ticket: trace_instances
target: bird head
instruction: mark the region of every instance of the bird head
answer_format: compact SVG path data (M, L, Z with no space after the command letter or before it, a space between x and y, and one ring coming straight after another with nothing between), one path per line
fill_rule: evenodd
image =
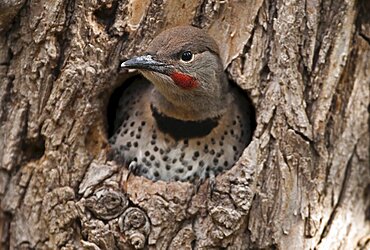
M161 33L151 41L147 49L142 55L129 59L121 64L121 68L138 69L148 80L154 84L156 90L154 104L160 111L168 115L179 119L188 120L199 120L212 117L220 116L224 110L228 91L228 84L219 55L218 47L216 43L207 33L200 29L190 26L181 26L169 29Z

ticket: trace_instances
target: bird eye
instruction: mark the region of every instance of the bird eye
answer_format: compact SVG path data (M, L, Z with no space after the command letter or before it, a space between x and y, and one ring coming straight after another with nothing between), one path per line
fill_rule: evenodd
M181 60L187 62L191 61L193 59L193 55L191 51L186 51L182 53L181 56Z

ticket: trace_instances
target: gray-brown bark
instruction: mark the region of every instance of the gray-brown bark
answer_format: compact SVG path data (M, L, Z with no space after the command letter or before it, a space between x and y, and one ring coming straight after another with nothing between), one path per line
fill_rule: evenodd
M128 249L135 248L168 249L217 249L223 247L230 249L264 248L271 249L365 249L370 247L370 188L368 114L370 73L370 4L365 1L303 1L257 0L249 2L239 1L159 1L155 0L103 1L26 1L0 1L0 200L0 248L75 249ZM106 109L110 95L128 76L117 72L119 61L141 51L156 34L165 28L182 24L192 24L206 29L220 44L222 56L229 77L248 93L255 105L257 126L252 142L245 150L242 157L232 169L217 177L213 193L208 190L206 181L195 196L192 184L155 182L128 174L127 169L108 160Z

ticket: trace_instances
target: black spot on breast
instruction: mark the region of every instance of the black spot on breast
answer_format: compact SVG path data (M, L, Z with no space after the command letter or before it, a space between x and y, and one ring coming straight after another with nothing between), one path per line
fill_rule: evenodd
M214 158L213 161L214 164L217 165L219 161L217 158Z
M207 144L204 146L204 153L208 153L209 151L209 149L207 148L209 148Z
M213 145L217 143L216 142L214 138L211 138L211 142Z
M195 162L199 156L200 155L198 151L195 151L192 158Z

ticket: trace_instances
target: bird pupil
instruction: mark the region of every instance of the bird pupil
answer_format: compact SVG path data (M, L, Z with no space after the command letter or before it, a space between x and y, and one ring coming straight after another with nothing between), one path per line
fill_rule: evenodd
M182 53L181 58L183 61L189 61L191 60L193 55L192 54L190 51L186 51Z

